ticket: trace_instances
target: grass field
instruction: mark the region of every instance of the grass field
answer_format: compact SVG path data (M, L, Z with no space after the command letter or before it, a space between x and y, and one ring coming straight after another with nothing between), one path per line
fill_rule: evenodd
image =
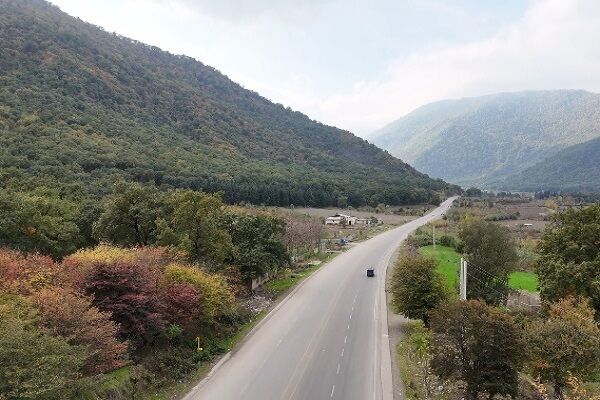
M438 260L438 271L445 277L448 287L455 293L458 287L458 278L460 266L460 254L456 252L453 248L437 245L435 251L432 246L423 246L420 250L423 255L434 257ZM538 292L538 280L536 274L528 272L515 272L509 276L509 285L512 289L519 290L523 290L534 293Z

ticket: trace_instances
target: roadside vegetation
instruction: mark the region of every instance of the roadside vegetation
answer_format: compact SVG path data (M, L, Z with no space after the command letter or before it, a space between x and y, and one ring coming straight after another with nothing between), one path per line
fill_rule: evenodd
M402 250L391 277L390 287L393 308L412 319L403 329L404 335L398 345L399 368L407 399L524 399L589 400L599 398L597 379L600 375L600 358L599 299L593 287L598 286L600 250L596 244L600 241L600 205L563 209L559 206L552 212L545 229L538 235L525 235L477 213L470 214L459 207L466 201L479 202L480 198L460 199L456 208L436 224L436 247L433 249L433 226L424 227L411 236ZM458 268L461 255L470 263L466 301L458 301ZM523 292L540 297L540 305L524 301ZM409 277L413 277L413 287L402 284ZM443 297L444 290L451 293Z
M250 296L249 281L268 274L271 278L263 292L270 299L275 299L317 268L319 263L308 263L325 259L327 255L314 252L323 234L321 220L292 213L270 213L257 208L226 206L218 195L182 189L162 192L150 185L119 182L98 209L97 215L91 223L91 244L76 240L77 225L65 219L69 214L62 203L39 197L37 201L24 203L7 195L0 196L0 283L0 391L2 399L98 399L158 399L170 397L185 388L185 382L205 372L214 358L227 351L259 321L269 303L257 306L249 304L262 298Z

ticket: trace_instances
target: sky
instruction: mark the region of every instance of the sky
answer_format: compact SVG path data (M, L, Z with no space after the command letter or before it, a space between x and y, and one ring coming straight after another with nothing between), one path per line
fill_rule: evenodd
M600 1L594 0L187 0L50 0L67 13L117 33L161 48L176 54L185 54L214 67L242 86L255 91L275 102L288 106L324 123L342 128L364 137L424 104L442 99L475 96L508 91L558 89L583 89L600 93Z

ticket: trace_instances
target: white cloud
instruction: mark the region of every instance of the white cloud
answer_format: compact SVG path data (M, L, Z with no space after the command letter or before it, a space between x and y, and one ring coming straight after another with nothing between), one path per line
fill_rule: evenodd
M482 95L502 91L572 88L600 91L600 47L597 42L600 37L600 2L593 0L540 0L533 2L524 17L517 23L504 28L494 36L481 41L451 46L433 51L416 53L393 62L383 77L374 80L357 82L346 92L322 98L315 90L311 93L304 81L290 82L285 86L273 88L263 84L256 88L268 97L308 113L311 117L364 135L407 113L422 104L446 98Z

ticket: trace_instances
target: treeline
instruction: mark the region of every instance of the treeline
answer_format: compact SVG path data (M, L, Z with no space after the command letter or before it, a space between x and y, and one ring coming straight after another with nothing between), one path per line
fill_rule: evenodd
M120 181L116 184L112 193L94 207L61 199L59 193L42 189L26 193L2 191L0 195L0 397L7 399L130 398L140 391L152 391L187 377L200 364L227 350L232 336L254 316L243 304L250 279L269 273L273 275L289 266L291 258L313 253L323 229L319 221L290 213L270 214L259 209L225 206L219 195L187 190L160 191L154 186ZM125 377L116 385L105 384L114 374Z
M600 370L600 297L595 289L600 281L600 248L596 245L600 239L600 204L578 210L569 210L555 214L537 249L536 271L539 277L542 302L542 310L532 310L525 304L511 310L506 308L509 291L508 278L518 260L515 243L506 228L480 219L468 218L462 221L457 240L453 243L469 262L467 282L467 301L457 301L456 292L447 286L439 273L436 260L424 257L412 247L405 249L392 274L392 303L396 311L414 319L423 320L423 327L415 326L400 347L401 356L413 363L413 370L404 369L404 378L408 380L409 398L416 399L444 398L462 396L467 399L496 398L524 399L528 398L557 399L590 399L581 383L596 379ZM422 234L408 243L419 245L427 238Z

